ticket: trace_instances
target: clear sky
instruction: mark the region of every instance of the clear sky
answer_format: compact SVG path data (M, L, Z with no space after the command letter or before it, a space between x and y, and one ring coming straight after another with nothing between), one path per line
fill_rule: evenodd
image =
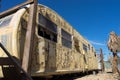
M99 54L99 48L102 48L105 55L105 60L107 60L107 56L109 52L107 47L107 43L109 35L109 34L111 31L115 31L119 36L120 32L120 0L39 0L39 3L42 4L43 4L51 8L55 11L61 16L69 23L83 36L93 44ZM0 12L1 12L12 7L25 1L28 1L26 0L2 0L1 5Z

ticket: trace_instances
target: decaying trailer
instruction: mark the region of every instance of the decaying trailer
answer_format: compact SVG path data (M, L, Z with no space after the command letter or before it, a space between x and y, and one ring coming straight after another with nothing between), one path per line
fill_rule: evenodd
M35 30L33 52L31 55L32 57L31 65L28 67L31 67L29 71L31 72L31 76L38 76L36 77L43 76L47 76L64 74L75 73L90 71L93 71L98 69L98 63L96 53L94 47L82 36L68 23L59 15L56 12L49 8L43 5L38 5L37 13L37 17L36 21L37 25L35 26ZM29 11L28 12L29 7L25 7L27 8L22 8L18 10L18 11L14 13L4 17L0 19L0 41L11 54L13 56L20 61L21 64L23 57L23 53L25 41L26 34L27 28L28 19ZM7 57L1 49L0 50L0 57ZM0 71L0 77L4 76L3 75L2 71Z

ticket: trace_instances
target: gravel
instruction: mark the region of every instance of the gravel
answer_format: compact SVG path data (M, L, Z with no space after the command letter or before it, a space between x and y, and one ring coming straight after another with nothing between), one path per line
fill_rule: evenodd
M80 78L74 79L75 80L120 80L120 77L118 77L118 74L106 73L99 73L95 75L93 75L93 74L85 76Z

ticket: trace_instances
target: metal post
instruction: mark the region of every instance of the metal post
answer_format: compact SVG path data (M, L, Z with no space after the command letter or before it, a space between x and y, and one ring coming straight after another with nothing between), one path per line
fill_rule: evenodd
M34 0L34 4L31 4L30 8L29 9L29 16L28 20L27 29L25 41L25 43L23 55L22 67L27 73L28 71L29 64L31 60L31 56L33 52L34 41L34 37L35 31L36 21L37 7L37 0Z

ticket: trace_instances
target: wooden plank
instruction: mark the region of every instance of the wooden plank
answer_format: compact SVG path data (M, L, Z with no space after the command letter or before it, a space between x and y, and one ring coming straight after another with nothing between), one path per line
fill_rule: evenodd
M33 52L34 41L34 37L35 31L36 21L37 7L37 0L34 0L34 4L31 4L29 12L29 16L28 21L27 30L26 34L25 43L23 55L22 67L27 73L28 71L28 67L30 67L29 64L31 61L31 56Z
M12 8L8 10L1 13L0 14L0 18L2 18L15 12L21 8L22 7L28 4L32 4L33 2L33 0L28 0L30 1L27 1L23 3Z
M0 65L14 65L13 61L10 61L12 60L8 57L1 57L0 55ZM15 58L17 57L12 56L16 62L20 64L20 63L19 59Z
M13 63L15 67L16 67L22 71L25 75L28 80L33 80L22 68L20 64L16 61L17 60L13 58L3 45L0 43L0 46L5 53Z
M13 65L13 62L7 57L0 57L0 63L1 67L3 65Z
M104 62L103 58L104 60L102 49L100 47L100 52L101 64L102 72L106 71L105 70L104 66Z
M2 66L3 76L4 74L4 80L24 80L23 77L23 76L16 67L12 66L6 67L7 66ZM0 78L0 80L1 80L1 79Z

